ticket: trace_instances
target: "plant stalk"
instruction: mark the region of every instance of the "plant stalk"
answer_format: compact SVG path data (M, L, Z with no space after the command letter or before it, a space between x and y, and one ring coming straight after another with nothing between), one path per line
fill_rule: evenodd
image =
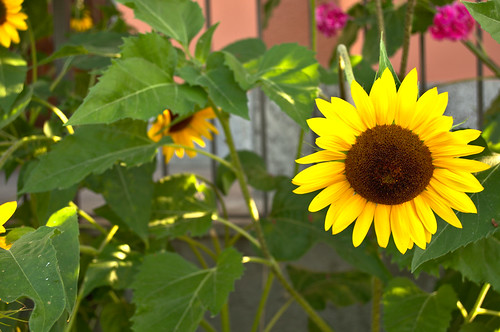
M408 59L409 53L410 42L412 29L413 17L415 8L417 1L415 0L409 0L407 4L406 16L405 17L404 37L403 44L402 57L400 65L399 77L402 78L405 76Z
M481 289L477 299L472 309L469 313L465 319L466 324L467 323L471 323L479 313L482 309L481 306L487 294L487 293L491 286L489 283L485 283Z

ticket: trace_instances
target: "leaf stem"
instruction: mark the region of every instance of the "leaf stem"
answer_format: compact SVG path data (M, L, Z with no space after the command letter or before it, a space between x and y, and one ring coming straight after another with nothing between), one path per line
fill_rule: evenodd
M201 154L206 156L214 160L227 167L234 172L235 172L235 170L232 164L226 160L206 151L202 149L195 148L179 144L171 143L167 143L163 145L163 146L175 148L180 148L182 149L194 151Z
M32 100L46 107L52 111L53 113L57 115L63 124L67 123L68 119L62 111L54 105L36 96L32 96ZM70 135L74 134L74 130L72 126L70 125L69 125L65 127Z
M215 253L206 246L200 242L195 240L192 238L188 236L179 236L178 239L179 239L186 242L187 243L191 246L198 247L204 252L210 256L215 262L217 258L215 254ZM204 267L207 268L209 267Z
M96 222L95 219L94 219L84 211L77 206L74 202L69 202L69 205L76 208L78 215L79 215L86 220L93 226L103 234L107 234L107 230Z
M375 0L376 12L377 22L379 30L379 34L384 40L384 45L385 43L385 28L383 12L382 4L382 0Z
M465 318L465 322L467 323L471 323L479 313L480 310L481 312L481 306L487 294L487 293L491 286L489 283L485 283L482 287L474 305L472 309L469 313Z
M242 228L227 220L218 216L214 216L213 219L227 226L243 236L258 248L262 247L261 246L257 239L252 236L252 235Z
M463 305L460 301L457 301L457 306L461 314L462 314L463 318L466 318L468 316L468 312L467 311Z
M372 332L380 332L380 326L381 310L380 310L382 295L382 283L380 279L374 276L372 278L372 324L371 328Z
M264 311L266 304L274 279L274 274L268 271L266 283L262 292L261 297L253 323L252 327L251 332L257 332L258 329L261 321L262 314Z
M408 60L411 34L413 19L414 12L417 1L415 0L408 0L407 7L405 19L404 36L403 43L402 56L400 65L399 78L403 78L406 72L406 68Z
M1 170L11 155L19 148L24 144L32 141L45 140L54 140L54 138L52 138L40 135L34 135L30 136L26 136L16 141L1 155L0 160L0 168Z
M206 332L217 332L217 330L208 322L204 319L202 319L200 323L200 326L204 328Z
M270 321L266 327L264 331L265 332L270 332L271 330L279 319L293 302L293 300L291 297L275 314Z

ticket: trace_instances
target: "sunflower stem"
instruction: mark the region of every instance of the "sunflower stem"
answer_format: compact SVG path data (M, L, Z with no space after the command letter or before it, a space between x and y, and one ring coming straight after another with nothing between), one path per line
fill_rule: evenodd
M372 279L372 322L371 324L372 332L380 332L380 322L381 312L380 308L382 296L382 283L380 279L374 276Z
M262 314L264 311L271 287L274 280L274 274L267 271L267 279L261 297L253 323L252 327L251 332L257 332L258 329L261 321Z
M342 44L340 44L337 48L337 52L339 59L339 63L340 69L344 71L347 80L349 88L354 80L355 80L349 55L346 46Z
M400 79L404 78L406 71L407 61L408 63L409 50L411 34L412 26L414 11L417 1L415 0L408 0L405 20L404 35L402 55L402 59L401 59L399 75Z
M30 20L28 19L27 18L26 22L28 26L28 36L30 44L31 51L32 69L32 83L35 83L37 80L38 72L37 53L36 48L36 44Z
M230 152L231 161L234 166L235 174L238 181L253 224L262 253L271 263L272 270L282 285L302 308L321 331L326 332L334 331L328 325L316 312L306 300L302 296L299 292L297 292L284 276L279 265L271 254L267 246L259 220L259 214L255 202L251 196L240 159L236 149L230 128L228 115L220 110L210 98L209 103L220 122L226 138L226 142Z
M299 134L299 139L296 156L296 159L298 159L301 157L302 153L304 136L305 135L305 131L302 127ZM299 166L301 166L297 163L295 163L294 171L293 175L296 175L299 171Z
M487 293L491 286L489 283L485 283L481 289L477 299L472 309L469 313L465 319L465 323L471 323L479 313L483 310L481 306L487 294Z
M46 107L54 113L60 119L63 124L65 124L68 122L68 118L66 116L59 108L52 104L42 99L35 96L34 97L33 95L32 100ZM74 134L74 130L72 126L70 125L69 125L65 127L70 135Z
M293 301L294 300L290 298L275 314L270 321L266 327L264 331L265 332L270 332L276 323L279 319L286 311Z
M379 34L383 40L383 41L385 45L385 28L383 12L382 4L382 0L375 0L376 12L377 22L379 29Z

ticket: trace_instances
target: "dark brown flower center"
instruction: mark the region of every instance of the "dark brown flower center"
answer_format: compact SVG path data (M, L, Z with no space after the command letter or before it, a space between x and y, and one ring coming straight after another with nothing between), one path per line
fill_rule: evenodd
M423 143L416 134L397 125L381 125L367 130L357 137L356 142L348 152L345 161L346 178L356 192L369 201L380 204L393 205L401 204L418 196L426 187L432 177L434 168L430 151Z
M173 113L169 111L171 116L171 123L173 123L174 124L170 126L169 131L170 132L179 132L186 128L190 123L193 117L194 116L190 116L181 120L176 121L179 116L179 115Z
M4 24L6 22L7 18L7 9L3 1L1 0L0 1L0 25Z

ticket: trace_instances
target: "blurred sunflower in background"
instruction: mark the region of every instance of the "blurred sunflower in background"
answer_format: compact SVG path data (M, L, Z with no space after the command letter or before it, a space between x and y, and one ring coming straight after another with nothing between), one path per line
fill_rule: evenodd
M28 17L27 15L21 12L23 0L0 0L0 44L8 49L12 43L19 43L20 41L18 30L27 30L28 27L25 21Z
M355 221L352 238L354 246L360 246L373 222L378 243L382 248L387 246L391 233L399 252L404 253L415 244L424 250L437 229L435 213L451 225L461 228L461 223L452 209L467 213L477 213L476 207L466 192L479 192L484 188L471 173L487 170L489 166L478 161L459 158L481 152L484 147L467 144L479 137L481 131L470 129L449 132L453 124L453 117L443 116L448 102L447 92L439 94L435 87L418 98L417 73L415 69L408 74L397 91L392 73L387 68L373 86L369 96L357 82L353 81L351 91L355 106L339 98L332 97L330 102L317 98L317 106L325 118L313 118L308 120L309 127L319 136L315 142L322 150L296 160L302 164L317 163L296 175L291 182L299 186L293 192L300 194L321 190L310 203L308 211L315 212L329 206L325 220L325 230L332 229L332 234L338 234Z
M72 10L72 16L70 20L70 28L75 31L79 32L83 32L89 30L93 27L93 20L88 9L86 9L83 0L78 0Z
M181 118L176 114L172 113L170 110L166 110L161 114L156 119L148 132L148 137L157 143L163 137L170 136L175 143L189 147L194 148L194 143L202 147L205 147L204 137L212 141L212 133L218 134L218 130L214 126L209 120L215 118L213 108L209 107L196 112L185 118ZM169 163L175 151L176 157L183 158L185 153L191 158L196 156L196 151L165 146L161 149L165 158L165 163Z

